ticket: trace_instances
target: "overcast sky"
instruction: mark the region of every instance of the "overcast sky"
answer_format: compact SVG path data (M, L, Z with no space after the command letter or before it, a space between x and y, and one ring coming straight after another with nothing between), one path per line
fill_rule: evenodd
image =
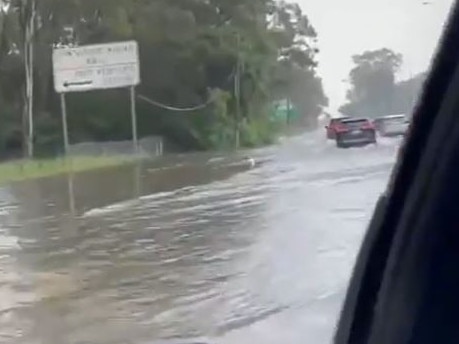
M319 62L319 72L323 79L325 90L331 101L330 111L334 111L345 100L345 92L348 86L345 81L352 66L351 56L366 50L375 49L386 47L403 54L405 63L400 74L400 78L407 78L410 74L420 72L427 69L433 54L453 0L297 0L318 32L320 49Z

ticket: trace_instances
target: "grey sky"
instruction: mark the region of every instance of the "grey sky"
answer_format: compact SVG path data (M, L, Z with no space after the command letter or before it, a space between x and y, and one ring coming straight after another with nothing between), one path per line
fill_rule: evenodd
M384 47L390 48L403 54L405 63L400 73L400 78L405 78L410 75L427 69L433 54L453 0L297 0L303 8L319 35L319 43L321 51L319 58L320 65L319 72L323 79L326 92L331 102L330 110L334 110L345 100L345 92L348 86L344 81L347 77L351 66L351 56L362 51ZM430 2L425 6L422 2Z

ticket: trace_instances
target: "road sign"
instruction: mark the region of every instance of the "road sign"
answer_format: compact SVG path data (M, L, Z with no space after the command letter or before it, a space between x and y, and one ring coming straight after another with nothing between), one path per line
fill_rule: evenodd
M282 100L274 103L273 104L273 109L272 114L271 116L272 120L283 122L288 122L293 119L298 119L299 117L299 113L295 106L289 101L287 100Z
M57 93L77 92L101 89L105 89L126 87L138 85L140 82L140 72L137 41L127 41L113 43L81 46L72 48L57 48L53 50L53 61L54 83L55 89Z

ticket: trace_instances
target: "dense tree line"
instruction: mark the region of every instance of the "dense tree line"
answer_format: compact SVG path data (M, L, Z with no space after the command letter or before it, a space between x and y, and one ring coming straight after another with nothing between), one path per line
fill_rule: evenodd
M134 39L139 42L142 80L137 92L160 103L179 108L187 108L208 103L209 105L192 112L172 111L143 102L138 103L138 116L140 135L162 135L182 149L226 148L234 144L236 131L240 131L241 144L248 146L270 142L278 125L269 118L271 102L284 97L290 97L302 114L301 123L311 125L327 101L322 89L321 81L316 74L316 32L306 16L297 4L271 0L3 0L0 15L0 153L26 151L28 134L32 131L37 154L57 154L62 146L60 112L58 97L53 90L52 63L52 49L58 46L79 45ZM130 139L129 94L125 89L100 92L69 94L68 99L70 142ZM237 73L240 87L234 87ZM34 101L28 105L27 98ZM31 130L31 117L34 125Z
M375 117L399 113L410 113L415 103L425 78L425 72L402 81L397 81L397 73L402 64L403 60L401 55L385 48L373 51L368 51L353 57L354 66L350 72L349 79L351 86L347 94L347 102L340 108L340 112L346 115L356 116Z
M427 74L426 72L415 75L405 80L397 82L395 86L396 87L393 105L393 113L402 113L409 114L412 112L421 93L424 82L426 80Z

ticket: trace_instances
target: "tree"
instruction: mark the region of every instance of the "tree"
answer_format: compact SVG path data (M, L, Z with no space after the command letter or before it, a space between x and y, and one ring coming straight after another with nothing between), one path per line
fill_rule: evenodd
M353 56L354 68L350 71L349 78L351 84L351 88L347 94L347 98L348 102L339 109L343 114L361 116L367 116L374 117L391 113L393 108L393 104L395 97L395 76L402 63L402 56L386 48L377 50L364 52L363 54Z
M273 100L287 95L302 106L306 117L313 118L326 101L320 81L315 72L316 32L298 5L270 0L14 0L8 0L9 10L1 13L0 32L0 72L0 101L5 105L0 110L0 116L11 119L7 129L0 131L0 142L8 143L20 133L29 134L32 117L35 123L33 129L38 154L58 152L61 145L60 114L58 98L53 89L51 54L53 47L65 45L81 45L131 39L139 41L142 82L138 89L139 93L158 102L178 109L198 106L199 110L192 112L171 111L168 107L153 107L149 104L138 103L139 135L162 135L183 149L225 148L233 144L236 128L240 129L243 143L250 145L265 142L273 137L275 131L270 125L269 106ZM106 91L68 95L70 142L130 139L130 126L127 91L123 90ZM236 76L241 86L235 89ZM21 107L28 116L21 117ZM17 94L28 95L21 99Z
M427 75L427 73L425 72L414 76L406 80L401 81L396 83L395 88L395 94L393 106L393 113L403 113L408 114L412 112L422 88Z
M328 100L324 93L321 80L316 73L317 62L314 58L318 51L317 44L317 34L311 23L298 4L280 1L273 11L273 19L271 25L271 30L274 34L278 52L277 62L274 68L273 88L274 98L279 99L288 98L299 111L302 116L297 124L302 124L311 127L317 125L317 117L328 104Z

